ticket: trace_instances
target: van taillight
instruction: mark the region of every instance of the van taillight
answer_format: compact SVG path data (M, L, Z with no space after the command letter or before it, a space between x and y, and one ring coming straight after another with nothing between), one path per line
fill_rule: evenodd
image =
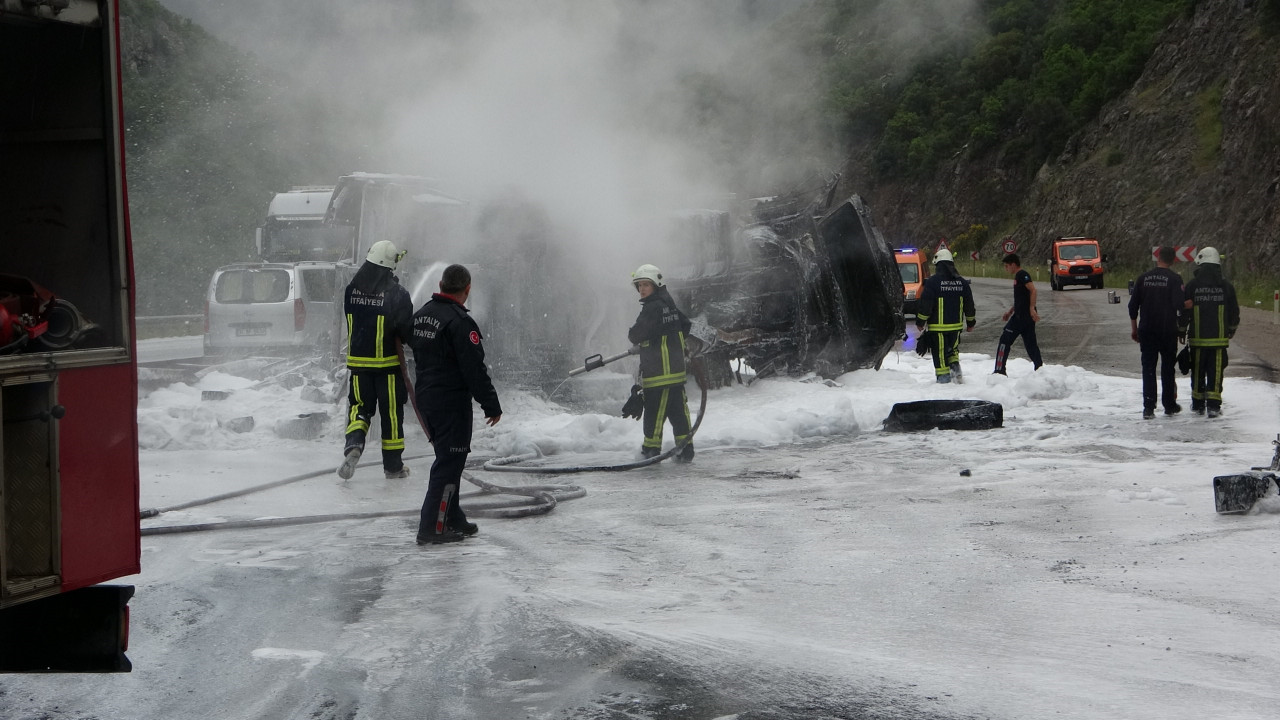
M305 325L306 311L304 303L300 297L294 300L294 313L295 331L302 331Z

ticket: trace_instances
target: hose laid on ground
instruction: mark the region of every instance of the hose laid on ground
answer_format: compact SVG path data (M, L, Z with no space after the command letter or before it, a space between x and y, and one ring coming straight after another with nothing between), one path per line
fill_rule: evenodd
M584 497L587 491L580 486L563 484L520 486L500 486L480 479L464 471L461 477L480 488L479 492L460 494L459 499L501 494L520 496L525 499L514 501L468 503L467 514L472 517L509 519L549 513L561 501ZM495 472L516 472L536 474L557 474L622 471L649 466L669 458L680 452L691 442L705 415L708 390L702 363L696 359L692 364L695 377L701 389L701 399L697 418L684 442L657 456L636 461L613 465L555 467L521 466L516 464L542 455L535 453L488 460L481 465L482 469ZM142 528L139 533L144 536L226 529L242 529L388 517L407 517L421 514L419 509L269 518L239 521L228 521ZM165 512L181 510L239 497L332 473L331 469L310 472L255 486L165 507L140 510L140 519L155 517ZM414 412L426 434L426 426L417 408L415 394L406 373L406 383ZM435 456L421 454L402 458L412 460ZM357 467L374 465L380 461L371 461ZM631 353L626 353L609 359L618 359Z
M483 464L483 470L498 472L513 472L543 474L564 474L586 472L601 472L624 471L649 466L670 458L680 452L691 442L705 415L708 393L704 366L700 359L695 359L691 364L697 382L701 390L701 397L697 418L684 441L660 455L631 462L612 465L575 466L557 467L518 465L516 464L541 457L541 453L531 453L490 460Z

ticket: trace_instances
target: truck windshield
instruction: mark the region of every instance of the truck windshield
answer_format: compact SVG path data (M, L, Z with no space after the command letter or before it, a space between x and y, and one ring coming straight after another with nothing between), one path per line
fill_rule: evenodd
M1098 246L1090 244L1088 245L1068 245L1060 246L1059 251L1060 258L1064 260L1095 259L1098 257Z
M323 225L319 220L297 221L278 221L269 221L264 227L262 255L264 260L271 262L293 262L305 260L335 261L341 258L347 250L354 232L352 228Z

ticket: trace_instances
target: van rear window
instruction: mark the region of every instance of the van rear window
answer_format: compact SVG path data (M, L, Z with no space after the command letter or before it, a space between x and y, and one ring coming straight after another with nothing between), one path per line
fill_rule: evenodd
M229 304L242 303L265 303L284 302L289 298L290 276L286 270L276 269L225 270L218 278L214 294L216 302Z
M336 271L332 269L307 269L302 271L302 277L304 289L305 299L314 302L334 302L336 298Z

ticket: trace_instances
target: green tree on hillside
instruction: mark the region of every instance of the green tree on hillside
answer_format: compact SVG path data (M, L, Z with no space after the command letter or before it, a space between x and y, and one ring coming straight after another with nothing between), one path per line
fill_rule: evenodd
M1103 105L1130 87L1139 75L1159 33L1180 12L1187 10L1194 0L986 0L979 5L986 32L969 46L944 45L892 83L868 75L868 69L846 72L852 64L876 59L875 50L850 53L832 60L830 98L850 129L876 135L875 170L884 178L922 177L933 173L941 162L960 153L974 156L1000 149L1007 165L1028 173L1062 150L1068 138L1096 115ZM868 0L847 0L836 4L837 9L866 11L877 4Z

